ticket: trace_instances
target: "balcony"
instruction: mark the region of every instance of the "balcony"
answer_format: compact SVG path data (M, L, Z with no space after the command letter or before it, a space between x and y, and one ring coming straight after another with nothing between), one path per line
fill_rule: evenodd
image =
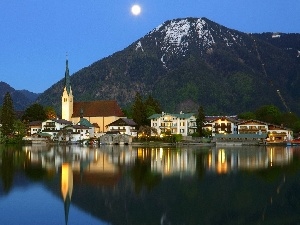
M168 125L163 125L159 126L160 129L169 128L176 128L177 126L177 124L166 124Z
M251 132L249 133L257 132L261 131L263 133L267 133L267 129L265 128L260 128L252 127L250 128L238 128L238 131L241 132Z
M119 132L126 132L126 129L124 128L120 129L122 128L118 129L111 129L110 131L114 132L118 131Z

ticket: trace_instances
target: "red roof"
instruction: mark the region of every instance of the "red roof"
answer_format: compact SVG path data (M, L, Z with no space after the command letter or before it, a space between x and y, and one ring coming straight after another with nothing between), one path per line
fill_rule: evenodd
M83 112L83 117L107 117L112 116L123 117L125 116L118 104L117 101L113 100L97 100L99 101L83 102L74 102L73 107L73 113L72 117L79 117L81 116L81 112Z

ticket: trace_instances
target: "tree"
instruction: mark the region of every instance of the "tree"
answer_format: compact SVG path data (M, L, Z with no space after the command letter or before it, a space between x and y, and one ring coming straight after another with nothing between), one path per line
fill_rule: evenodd
M35 121L43 121L47 119L47 116L45 110L42 105L36 103L28 107L25 111L23 116L22 117L22 121L30 122Z
M256 118L261 121L262 121L279 125L281 124L281 113L279 109L276 106L272 105L264 105L255 111Z
M57 115L54 108L51 106L47 106L44 108L47 119L53 119L57 118Z
M146 125L147 123L146 111L145 106L142 99L141 95L137 92L135 98L132 108L132 119L137 123L138 127L143 126L141 125Z
M3 104L1 112L1 122L2 126L1 127L1 131L3 136L8 136L12 135L14 131L14 127L13 127L15 119L14 109L13 106L13 101L8 91L5 95L3 100Z
M196 118L197 134L198 132L199 136L203 136L203 128L205 120L205 116L204 111L202 106L200 106L198 110L198 112Z
M242 112L244 113L240 113L238 116L239 119L249 120L254 119L256 119L255 113L251 112Z
M284 112L286 113L282 113L282 118L281 123L285 126L289 128L293 128L294 124L299 120L298 116L294 113L288 112Z
M162 111L161 107L159 102L150 95L149 95L145 102L146 114L147 118L154 114L159 113L163 112Z
M139 134L143 134L143 136L148 137L150 137L152 134L157 135L158 135L157 129L154 128L146 125L144 126L140 126L140 127L138 131Z
M13 124L15 136L21 140L26 134L26 128L25 124L21 121L19 120L15 120L14 125Z

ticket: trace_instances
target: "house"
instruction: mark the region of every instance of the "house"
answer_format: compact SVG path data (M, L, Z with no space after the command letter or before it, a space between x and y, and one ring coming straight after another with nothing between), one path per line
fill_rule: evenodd
M41 132L44 133L50 134L53 140L55 140L57 136L58 132L59 132L65 128L67 126L69 126L73 124L69 121L62 119L50 119L43 122L42 123L42 127Z
M30 136L36 133L37 133L41 132L42 128L42 121L31 121L33 122L29 122L29 124L27 126L27 135Z
M251 120L247 120L237 123L237 129L239 134L257 134L268 133L268 124L264 122L252 119Z
M293 133L291 129L287 128L286 128L282 126L271 124L269 124L268 127L268 140L267 138L268 143L279 143L291 141L293 138Z
M79 142L83 140L86 140L90 138L89 127L82 125L68 125L62 129L57 133L56 138L57 141L74 142Z
M185 113L181 112L178 114L171 114L163 112L160 114L154 114L147 118L151 120L151 127L156 129L159 135L160 134L164 133L177 134L182 134L182 136L187 136L191 134L196 132L197 127L196 126L196 120L195 113Z
M91 124L95 124L94 127L100 127L96 130L102 133L107 132L107 125L115 121L120 118L125 118L125 116L118 104L116 100L102 100L86 102L75 102L74 97L72 93L72 89L70 79L68 64L68 60L66 60L66 67L65 74L64 87L62 95L62 118L75 124L79 122L81 118L87 119Z
M236 116L206 116L205 119L204 125L204 129L211 131L213 137L217 134L235 134L237 133L237 129L236 124L238 121Z
M111 123L106 126L107 128L107 133L116 133L116 132L120 134L126 134L132 136L137 136L137 124L131 119L123 118L121 118Z
M95 137L96 135L95 129L96 130L98 128L96 123L92 124L86 119L84 118L80 118L80 121L75 125L79 126L83 126L88 128L88 132L90 137Z
M252 120L246 120L241 122L237 124L238 133L241 134L266 134L267 136L267 142L270 143L281 143L289 141L293 139L293 134L291 130L282 126L271 124L264 122L256 120L250 119Z

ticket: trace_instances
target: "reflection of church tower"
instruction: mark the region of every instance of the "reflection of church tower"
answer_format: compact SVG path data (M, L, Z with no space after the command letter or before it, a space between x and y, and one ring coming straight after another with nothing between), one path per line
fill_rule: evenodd
M69 71L68 64L68 59L66 59L66 68L65 75L64 88L62 98L62 119L64 119L70 121L73 113L73 96L71 86Z
M68 163L63 163L62 165L61 184L61 189L62 195L64 202L65 221L65 224L68 224L68 219L69 209L71 202L72 193L73 189L73 173L71 165Z

